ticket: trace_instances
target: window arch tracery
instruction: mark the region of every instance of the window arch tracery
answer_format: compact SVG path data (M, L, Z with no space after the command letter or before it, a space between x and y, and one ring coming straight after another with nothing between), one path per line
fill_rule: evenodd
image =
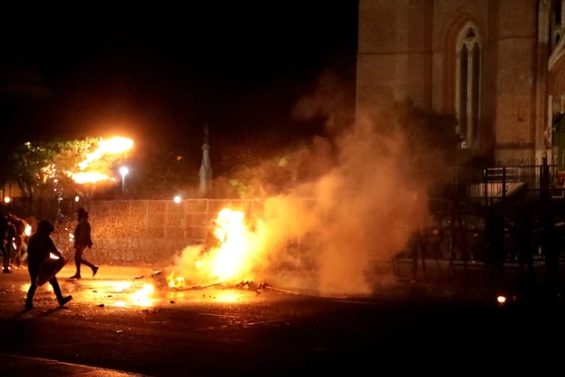
M461 30L458 35L456 42L456 101L455 105L457 118L458 119L457 132L461 137L462 141L462 147L470 147L477 142L479 130L481 87L481 59L482 53L480 36L477 27L469 21Z

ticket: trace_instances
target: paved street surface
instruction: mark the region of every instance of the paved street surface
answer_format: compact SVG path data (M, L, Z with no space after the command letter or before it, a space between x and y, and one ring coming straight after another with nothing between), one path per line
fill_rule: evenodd
M408 373L458 375L522 375L529 372L539 375L555 375L552 370L561 370L565 330L563 305L559 297L510 296L504 305L479 294L460 296L458 292L433 284L401 282L378 295L319 297L301 292L250 285L234 287L215 286L202 289L172 290L162 285L162 276L149 268L102 266L97 276L75 281L67 279L74 271L67 266L59 275L63 291L75 297L65 308L58 308L53 294L45 285L38 290L33 311L22 311L28 273L22 269L0 276L0 359L2 376L24 376L40 374L45 377L67 375L108 376L134 375L159 376L270 376L313 375L330 372L352 375L404 375Z

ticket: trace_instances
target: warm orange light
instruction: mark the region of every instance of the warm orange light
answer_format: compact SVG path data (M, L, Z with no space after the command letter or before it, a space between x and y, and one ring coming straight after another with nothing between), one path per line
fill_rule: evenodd
M172 288L181 288L185 286L185 280L182 275L186 275L192 285L196 286L201 285L238 282L245 280L253 280L254 269L260 259L257 254L264 249L261 245L259 234L251 230L245 220L244 212L227 208L223 208L213 221L214 225L213 234L219 242L219 246L213 247L208 250L197 249L195 255L184 265L193 266L191 271L172 272L167 278L168 286ZM253 229L260 229L256 225Z
M110 138L109 140L102 140L101 147L107 152L105 153L116 154L123 153L133 148L134 143L132 139L125 137L118 136Z
M183 276L176 276L174 272L171 272L167 278L167 281L169 288L184 288L185 284L185 280Z
M228 303L234 303L239 301L243 298L242 295L237 292L221 292L216 295L216 299L221 302Z
M144 283L141 288L127 281L118 281L111 284L111 291L120 295L120 297L127 296L123 299L117 300L110 305L123 308L127 307L137 306L146 307L153 306L155 302L155 298L153 296L155 289L153 285L148 283Z
M8 196L5 196L3 200L5 204L7 204L11 203L12 199Z
M99 182L111 180L112 178L105 174L98 172L79 172L77 173L71 173L71 176L74 181L79 184L97 183Z
M153 285L149 284L143 284L142 288L133 293L131 298L133 305L141 306L146 307L153 305L153 301L152 295L155 289Z
M214 232L215 237L222 242L222 244L214 259L212 271L214 275L224 280L234 278L243 269L245 261L245 254L249 249L250 235L244 220L244 213L226 208L220 211L216 220L217 226Z
M93 152L87 155L87 158L83 161L79 163L79 168L82 170L86 169L91 163L102 158L103 157L108 154L112 155L115 154L122 154L132 149L134 144L133 140L125 137L117 136L111 138L107 140L101 138L98 148Z
M120 136L116 136L109 139L100 138L94 151L87 154L85 159L78 163L78 171L66 171L65 174L74 180L77 184L91 184L116 179L108 175L112 165L117 162L117 158L123 158L127 152L133 148L134 143L132 139ZM121 170L122 181L127 171ZM46 173L52 174L51 169L44 168ZM74 201L78 201L77 196ZM122 169L127 169L126 167L122 167Z
M501 295L497 296L497 302L500 304L505 304L507 300L508 299L504 296Z

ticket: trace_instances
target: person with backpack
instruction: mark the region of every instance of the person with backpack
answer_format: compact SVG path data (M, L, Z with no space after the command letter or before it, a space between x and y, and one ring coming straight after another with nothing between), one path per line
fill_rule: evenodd
M62 254L59 252L50 236L54 230L54 226L47 220L43 220L39 222L36 232L30 237L28 248L28 270L30 278L30 286L28 290L25 305L25 309L29 310L33 308L33 298L38 286L42 285L46 279L50 283L60 306L63 306L71 300L73 296L63 296L57 279L55 275L65 263ZM53 260L60 261L54 265Z

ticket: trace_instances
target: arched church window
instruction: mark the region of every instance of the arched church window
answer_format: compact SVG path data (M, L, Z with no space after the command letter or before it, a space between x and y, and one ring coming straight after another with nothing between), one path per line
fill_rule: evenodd
M481 75L481 45L477 27L473 23L468 23L461 31L458 36L456 46L457 60L456 67L457 71L456 76L456 113L458 121L457 132L462 137L462 147L470 147L477 141L480 116L480 99L481 93L480 89Z

